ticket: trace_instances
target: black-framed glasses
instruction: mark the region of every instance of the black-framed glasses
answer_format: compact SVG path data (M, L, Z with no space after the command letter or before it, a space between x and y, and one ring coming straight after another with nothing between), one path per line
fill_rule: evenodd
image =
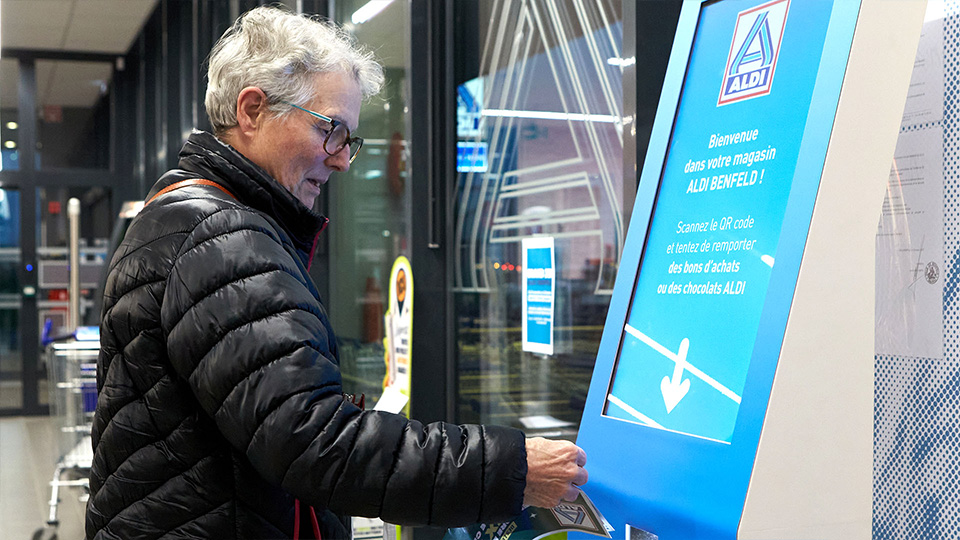
M363 143L363 138L357 137L352 137L348 127L342 122L329 117L294 104L284 100L283 103L307 113L331 125L324 140L323 147L324 151L331 156L336 154L346 147L349 147L349 161L351 164L356 157Z

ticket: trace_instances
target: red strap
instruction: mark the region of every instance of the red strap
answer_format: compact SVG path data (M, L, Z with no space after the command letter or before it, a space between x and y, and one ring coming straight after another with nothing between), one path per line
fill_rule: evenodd
M300 503L299 499L295 499L295 510L294 523L293 540L299 540L300 516Z
M188 179L177 182L162 189L147 201L144 206L148 205L160 196L177 189L184 187L195 185L204 185L218 188L219 189L232 198L236 200L236 196L219 184L210 180L197 178L198 179Z
M317 516L315 510L312 506L308 506L310 514L309 513L315 540L322 540ZM299 499L295 499L295 514L294 519L295 519L293 535L293 540L299 540L300 518L300 503Z
M315 510L311 505L310 508L310 516L313 530L316 540L323 540L321 535L318 521Z

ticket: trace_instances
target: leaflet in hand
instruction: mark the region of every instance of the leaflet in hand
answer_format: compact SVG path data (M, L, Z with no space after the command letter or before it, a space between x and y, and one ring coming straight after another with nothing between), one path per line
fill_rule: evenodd
M577 498L571 502L565 501L553 508L526 507L518 517L511 521L495 524L477 524L467 527L449 529L443 540L535 540L553 534L563 532L582 532L611 539L610 533L613 529L607 521L584 493L580 491Z

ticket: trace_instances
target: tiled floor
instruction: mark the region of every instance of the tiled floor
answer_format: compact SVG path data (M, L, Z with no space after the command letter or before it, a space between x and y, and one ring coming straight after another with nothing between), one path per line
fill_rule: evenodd
M82 493L80 488L61 488L58 512L59 526L55 528L45 525L49 515L50 483L55 467L61 456L58 423L52 417L10 417L0 419L0 538L7 540L32 540L51 539L55 533L57 540L83 540L83 504L78 498Z

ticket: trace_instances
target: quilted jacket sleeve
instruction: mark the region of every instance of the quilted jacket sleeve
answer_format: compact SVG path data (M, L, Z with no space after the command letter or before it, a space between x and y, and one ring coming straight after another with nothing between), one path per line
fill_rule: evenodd
M205 218L182 245L169 277L161 313L168 354L179 375L187 380L200 405L235 449L243 453L262 476L312 505L351 515L378 516L393 523L449 526L481 521L501 521L520 512L526 471L524 436L517 430L489 426L423 425L396 415L372 411L362 412L342 398L340 371L330 352L332 336L305 273L269 222L257 213L241 208L226 208Z

